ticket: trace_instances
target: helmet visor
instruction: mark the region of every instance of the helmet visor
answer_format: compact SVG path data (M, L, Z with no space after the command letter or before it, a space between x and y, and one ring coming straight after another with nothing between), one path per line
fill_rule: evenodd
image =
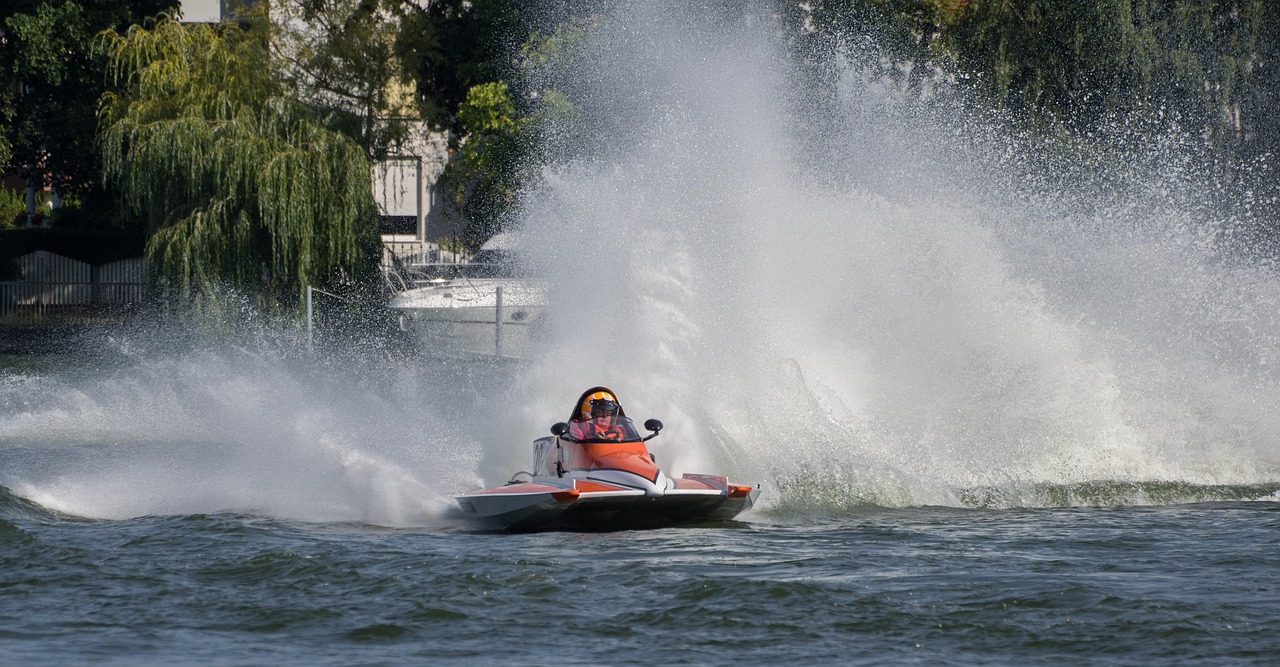
M591 416L594 418L605 416L616 416L618 413L618 405L614 402L607 399L596 399L591 402Z

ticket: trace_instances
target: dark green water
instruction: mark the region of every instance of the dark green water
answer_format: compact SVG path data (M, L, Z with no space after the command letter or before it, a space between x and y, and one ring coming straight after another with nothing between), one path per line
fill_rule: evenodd
M334 359L302 354L295 330L244 335L217 351L200 346L262 321L248 309L173 343L177 322L147 322L45 346L72 354L0 357L0 665L235 665L578 664L1276 665L1280 660L1280 287L1273 266L1233 253L1233 211L1249 210L1191 169L1176 136L1122 141L1123 151L1052 174L1057 148L960 109L931 120L854 62L863 48L840 54L817 92L768 21L728 21L695 2L620 2L591 29L572 73L573 103L606 132L579 164L551 165L522 210L526 247L553 287L538 357L523 365L406 362L378 341L330 346ZM644 532L473 534L452 516L452 495L503 481L529 465L529 443L567 415L582 389L609 385L634 419L661 418L668 427L649 445L668 472L712 472L763 487L761 505L737 524Z
M1068 482L1046 478L1000 484L955 467L949 489L863 440L825 441L821 452L804 448L783 428L734 451L740 432L701 436L636 384L614 386L637 417L663 416L670 426L651 445L663 464L728 473L763 486L762 503L737 523L648 531L518 534L472 532L457 517L450 497L482 482L497 483L527 463L530 441L561 416L578 383L557 386L534 365L407 365L397 361L354 364L227 350L95 357L10 358L0 370L0 665L107 664L132 665L652 664L1271 665L1280 653L1280 509L1267 451L1235 462L1259 469L1252 481L1208 483L1193 479ZM1005 476L1031 479L1032 462L1001 451ZM1156 471L1183 462L1169 454L1140 462ZM896 464L897 478L857 473L864 459L872 473Z
M86 520L60 516L4 491L0 495L0 636L7 664L710 664L1194 664L1272 664L1280 651L1280 559L1274 547L1280 524L1280 505L1269 502L1212 503L1182 506L997 510L924 508L877 510L847 516L780 519L756 513L744 524L640 532L503 535L439 529L386 529L356 524L314 524L238 514L158 516L121 520Z

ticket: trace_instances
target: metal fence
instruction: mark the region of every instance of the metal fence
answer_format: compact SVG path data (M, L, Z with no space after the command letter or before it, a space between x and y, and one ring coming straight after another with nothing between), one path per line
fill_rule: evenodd
M120 306L142 302L144 294L144 273L141 259L129 259L98 266L93 266L51 253L37 252L18 258L18 264L24 280L0 282L0 316L9 321L38 320L58 314L78 315L116 309Z
M442 249L436 244L423 242L411 236L397 236L383 235L382 250L383 248L381 263L383 270L395 270L398 266L422 264L447 264L464 263L469 259L469 255Z

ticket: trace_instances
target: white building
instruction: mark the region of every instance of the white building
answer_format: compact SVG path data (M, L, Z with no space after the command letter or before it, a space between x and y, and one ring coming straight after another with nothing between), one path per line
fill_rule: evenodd
M225 18L229 17L236 2L225 0L181 0L180 5L182 16L182 21L186 23L219 23Z

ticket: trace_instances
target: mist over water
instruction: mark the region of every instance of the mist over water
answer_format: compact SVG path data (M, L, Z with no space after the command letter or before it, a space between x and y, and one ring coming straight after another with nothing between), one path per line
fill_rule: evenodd
M65 374L9 377L0 390L0 441L12 446L3 484L51 509L82 516L112 518L234 511L314 521L354 521L385 525L432 525L441 523L450 502L440 489L475 484L476 444L464 424L446 417L451 396L427 390L421 378L395 369L330 367L312 360L263 355L232 349L156 356L116 367Z
M0 442L18 453L0 483L51 509L94 518L239 511L310 521L352 521L397 526L451 526L451 494L504 480L528 466L529 448L589 385L610 385L636 421L658 416L668 426L650 446L669 473L714 472L765 486L764 509L822 515L869 505L1041 506L1271 497L1280 485L1280 284L1272 269L1234 254L1223 241L1230 220L1218 218L1220 192L1203 187L1174 145L1153 136L1140 153L1074 168L1091 179L1040 178L1035 165L1046 150L966 108L936 120L899 100L891 85L866 79L854 62L836 75L832 97L801 104L806 88L768 21L710 19L677 3L637 2L601 21L568 91L593 127L587 156L551 166L527 200L518 235L547 271L553 296L538 356L521 364L411 362L379 357L340 363L240 350L136 355L129 363L62 373L8 374L0 382Z
M679 468L713 466L774 486L775 501L784 505L1051 504L1100 482L1118 499L1138 501L1173 487L1195 495L1226 484L1266 497L1280 478L1280 396L1276 360L1280 291L1273 269L1232 254L1227 196L1199 176L1182 141L1160 136L1123 144L1125 128L1108 128L1124 151L1087 153L1064 174L1036 161L1064 158L959 101L953 116L923 112L897 98L891 85L866 79L854 62L838 75L835 98L819 105L789 103L800 85L765 22L708 25L690 10L637 2L601 29L576 85L591 91L586 115L611 116L618 139L607 154L556 168L530 205L525 228L535 246L565 249L555 263L562 325L544 367L578 369L589 383L600 374L615 377L623 396L669 418L671 436L687 448L665 454ZM639 110L617 104L618 99L647 101Z

